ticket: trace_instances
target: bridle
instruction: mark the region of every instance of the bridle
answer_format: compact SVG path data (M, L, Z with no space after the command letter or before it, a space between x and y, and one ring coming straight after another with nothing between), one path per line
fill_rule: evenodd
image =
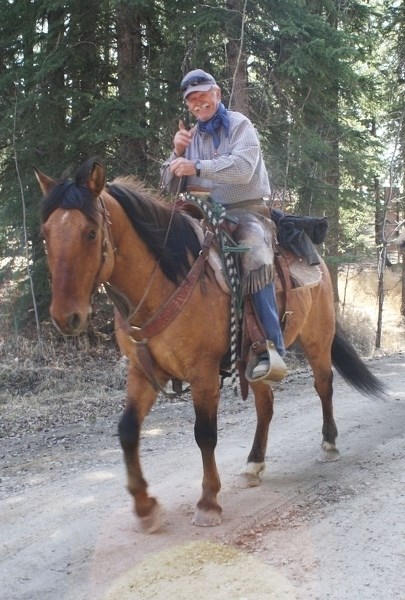
M101 250L100 265L95 277L92 295L93 296L98 286L108 279L104 274L104 270L109 270L110 267L109 256L112 262L117 251L116 245L114 246L111 227L112 225L110 218L110 214L101 195L99 195L97 199L98 203L98 212L101 216L101 227L103 234L101 245Z

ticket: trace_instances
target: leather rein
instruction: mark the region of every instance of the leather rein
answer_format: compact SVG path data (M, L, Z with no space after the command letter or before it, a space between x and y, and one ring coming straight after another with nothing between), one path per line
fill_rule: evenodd
M148 339L157 335L175 320L190 297L196 285L205 266L211 244L214 236L213 232L207 230L203 242L199 255L185 278L172 294L157 310L146 322L142 327L131 326L131 338L136 347L138 359L143 373L148 379L155 390L171 398L178 394L175 392L169 393L161 386L156 377L154 371L155 366L154 361L148 346Z
M200 252L197 258L186 277L167 300L157 310L146 322L142 327L130 326L136 341L141 341L145 342L149 339L155 336L168 326L177 316L181 311L183 307L190 297L203 270L205 265L214 234L207 229Z

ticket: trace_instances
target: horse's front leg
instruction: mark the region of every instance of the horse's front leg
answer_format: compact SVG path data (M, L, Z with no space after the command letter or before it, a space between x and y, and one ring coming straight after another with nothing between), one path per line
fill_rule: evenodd
M203 467L202 494L197 504L192 521L194 525L206 527L215 526L221 523L222 509L217 500L217 496L221 486L215 459L215 450L217 442L217 415L220 391L218 370L214 369L198 377L198 381L191 381L191 387L195 411L195 425L194 429L195 439L201 451Z
M265 457L268 439L269 428L273 415L274 396L270 383L258 382L251 385L254 395L257 421L255 434L253 444L250 452L248 456L247 463L241 474L241 487L254 487L260 485L260 477L265 468Z
M160 511L159 506L155 498L148 495L147 484L143 476L139 453L139 446L141 427L145 417L156 399L157 394L142 373L130 364L128 374L126 407L119 423L119 436L124 455L127 472L127 488L134 498L135 510L144 531L151 532L156 531L160 526Z

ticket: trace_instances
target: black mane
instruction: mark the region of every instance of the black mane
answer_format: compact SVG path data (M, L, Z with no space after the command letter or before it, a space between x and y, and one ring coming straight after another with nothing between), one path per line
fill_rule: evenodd
M201 247L191 223L185 215L174 210L169 206L160 201L144 188L142 184L133 177L119 177L107 186L107 190L121 205L139 236L158 261L163 272L170 280L176 283L186 275L190 268L190 253L195 260L200 252Z

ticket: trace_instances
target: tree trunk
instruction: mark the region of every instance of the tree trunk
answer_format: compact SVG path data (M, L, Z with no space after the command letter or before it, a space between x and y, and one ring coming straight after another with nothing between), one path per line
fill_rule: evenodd
M401 316L405 318L405 265L404 256L402 253L401 260L401 274L402 272L401 281L401 301L400 312Z
M47 135L41 139L44 141L38 140L38 148L42 145L41 154L48 157L48 164L52 164L55 158L63 155L65 142L66 104L64 100L64 88L65 84L64 79L64 66L61 59L48 69L42 81L43 93L39 102L40 110L42 117L42 122L47 124ZM48 34L46 40L47 56L50 57L63 47L64 39L64 24L63 24L65 12L64 8L58 8L47 12L48 29Z
M227 0L226 5L229 12L229 18L227 21L226 28L229 40L226 46L227 62L227 69L231 83L231 88L228 108L238 111L249 117L250 116L249 99L247 88L247 64L246 57L243 45L245 24L244 17L245 4L244 0Z
M142 42L142 24L141 15L133 3L122 1L117 3L116 16L117 46L118 86L119 96L122 106L121 112L123 121L121 125L124 131L145 127L145 96ZM123 133L120 138L119 152L121 165L124 172L135 173L141 176L146 172L147 164L147 158L144 138L138 137L131 133L127 134Z
M72 111L71 128L75 145L75 154L79 162L86 160L91 156L104 154L104 145L96 144L88 136L79 134L83 131L83 124L90 115L95 101L99 96L98 91L101 87L100 74L100 59L98 51L98 41L99 35L98 26L101 7L99 0L88 0L84 3L80 0L76 0L72 5L72 25L70 33L72 39L70 43L75 47L69 67L72 79L72 86L75 92L72 98Z

